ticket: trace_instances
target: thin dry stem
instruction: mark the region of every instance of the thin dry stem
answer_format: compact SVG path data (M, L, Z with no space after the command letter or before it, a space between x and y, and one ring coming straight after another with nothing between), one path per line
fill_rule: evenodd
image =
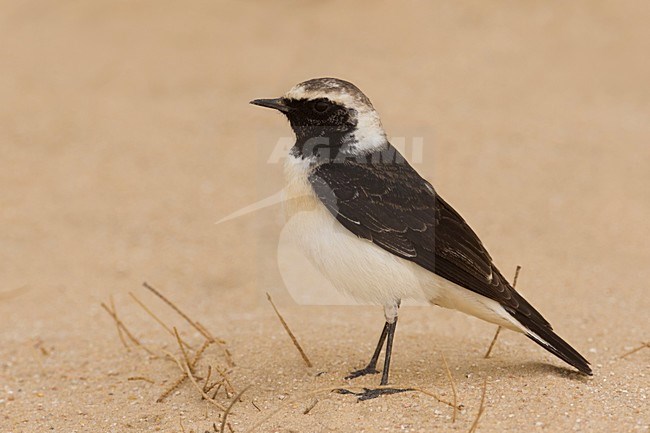
M306 365L311 368L313 365L312 363L300 345L297 339L280 313L274 303L269 293L267 292L267 298L274 310L285 330L288 334L292 341L294 345L299 352Z
M208 392L210 390L206 388L209 386L209 381L211 377L212 369L211 365L208 365L208 369L203 389L204 392Z
M516 288L520 272L522 268L520 265L517 265L515 275L513 281L513 288Z
M212 342L216 341L214 337L202 327L198 325L172 302L156 289L150 285L145 281L142 286L149 290L157 296L162 300L183 318L202 335L208 340Z
M217 387L213 393L212 398L212 399L216 399L218 392L223 386L223 381L219 382Z
M224 383L224 386L227 392L227 394L231 393L232 394L236 393L235 389L226 372L227 371L220 369L217 365L215 368L219 374L223 379Z
M213 342L208 340L205 340L203 344L195 354L194 358L192 359L192 363L193 367L195 367L203 354L205 351Z
M180 364L178 364L183 374L174 382L157 398L156 402L160 403L184 382L187 377L184 370ZM207 347L211 344L209 341L205 340L203 345L201 347L196 353L193 359L191 364L193 370L199 362L201 356L204 352ZM165 350L165 353L173 359L175 359L173 355Z
M224 357L228 366L229 367L233 367L236 365L234 361L230 352L227 347L225 347L226 342L222 339L213 336L201 322L195 321L196 325L201 328L204 332L210 336L211 341L215 341L219 344L223 351Z
M311 403L311 404L304 409L303 414L306 415L316 406L319 401L319 400L315 398Z
M197 320L195 325L200 328L207 334L210 336L209 341L214 341L218 343L223 351L223 355L226 360L226 364L228 364L228 367L234 367L236 362L232 359L232 355L226 346L225 347L226 342L220 338L213 336L203 324Z
M213 399L207 394L203 392L201 388L192 374L191 373L187 376L191 379L190 380L194 386L204 398L204 399L217 408L223 411L227 409L222 405Z
M453 406L452 423L456 422L458 408L457 401L457 393L455 384L444 353L441 353L443 362L445 366L445 369L451 385L453 397Z
M633 349L627 352L620 356L620 359L622 359L639 351L646 348L650 348L650 342L642 342L640 346Z
M232 367L236 366L231 353L227 347L223 346L224 343L222 343L222 345L225 358L228 365L228 367Z
M488 359L494 347L502 328L503 327L499 326L498 327L492 340L487 351L484 356L484 358ZM520 271L522 267L519 265L517 265L515 275L513 281L512 287L515 289L518 281Z
M155 381L149 378L142 376L134 376L126 378L129 381L144 381L153 384L155 384Z
M220 381L216 381L210 385L206 385L205 389L203 390L207 393L209 393L217 386L223 386L224 381L223 379ZM213 399L216 398L216 394L212 396Z
M258 412L261 412L261 410L255 403L255 402L251 400L251 404L255 407Z
M202 396L211 404L224 412L226 409L225 407L217 402L204 392L197 382L190 370L189 365L183 363L176 357L172 353L166 352L168 356L169 356L174 360L181 370L185 373L184 377L188 377L192 383Z
M172 336L174 336L174 332L150 309L140 300L136 297L134 293L130 292L128 293L134 301L152 318ZM189 349L192 347L185 342L183 342L184 346Z
M193 362L190 361L187 353L184 347L183 342L178 332L176 327L173 327L173 330L176 340L181 351L186 364L187 364L189 368L192 373L194 372L194 366Z
M187 356L185 359L185 364L182 364L173 354L169 353L169 354L174 360L177 364L190 380L195 387L203 397L216 407L222 410L225 410L225 407L217 402L213 399L206 393L202 389L197 382L193 374L193 369L200 357L204 350L208 347L211 342L206 340L203 346L199 350L192 361L192 367L190 367ZM174 333L177 335L177 343L182 351L182 345L179 337L177 332Z
M222 417L220 429L220 433L224 433L227 420L227 418L233 406L239 401L240 401L241 397L245 391L246 391L253 385L248 385L248 386L241 390L232 400L229 405L226 409Z
M473 424L472 424L468 433L475 433L478 426L479 421L484 411L484 406L486 393L487 383L487 377L484 381L482 389L482 393L478 412Z
M117 322L115 322L115 323L119 338L121 342L128 352L130 352L130 348L126 342L123 332L121 328ZM113 313L117 317L116 307L115 306L113 296L112 298L112 294L109 298L110 305Z
M498 337L503 327L499 326L498 326L494 336L491 342L487 351L484 356L485 359L489 358L492 351L494 347Z
M187 377L188 376L184 375L183 376L179 378L166 389L156 400L157 403L160 403L166 398L177 388L182 384Z
M119 328L121 328L130 340L137 346L141 347L152 356L156 356L154 352L144 345L140 343L140 342L128 329L118 317L116 313L109 308L106 304L102 302L101 305L104 310L111 316Z
M195 324L201 329L209 336L209 340L214 341L220 344L225 344L227 343L223 340L219 338L213 336L207 328L200 322L196 321Z

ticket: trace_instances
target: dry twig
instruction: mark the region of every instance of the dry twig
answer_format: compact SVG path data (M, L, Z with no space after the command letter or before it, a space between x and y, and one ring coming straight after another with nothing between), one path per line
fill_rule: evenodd
M313 365L312 363L300 345L297 339L290 329L283 317L278 310L273 301L269 293L267 292L267 298L284 328L287 333L291 339L294 345L299 352L306 365L311 368Z
M222 381L218 383L218 385L215 390L212 396L212 399L216 399L216 397L219 391L223 386L223 381ZM227 395L227 392L226 393Z
M121 342L128 352L130 352L130 348L126 342L121 328L118 323L119 322L115 322L119 338ZM112 311L116 318L117 316L117 311L114 302L113 296L109 296L109 300Z
M484 356L485 359L489 358L493 348L494 347L502 328L501 326L498 326L494 336L491 342L487 351Z
M156 289L144 281L143 286L149 290L162 300L182 317L193 327L202 335L208 340L212 342L217 341L221 344L226 343L222 340L216 339L201 325L199 325L188 316L181 310L172 302Z
M183 357L190 370L190 372L194 373L194 366L193 362L190 361L187 353L184 347L183 342L178 332L176 327L173 327L173 331L177 342L180 349L183 355Z
M176 357L167 351L167 355L171 357L174 360L181 370L185 372L185 376L183 377L188 377L192 383L202 396L211 404L224 412L227 409L208 395L207 395L199 385L191 372L188 365L183 363Z
M209 381L211 377L212 369L211 365L208 365L208 369L203 389L204 392L208 392L209 391L208 387L209 385Z
M211 341L216 341L221 347L228 367L234 367L235 363L230 352L226 346L225 348L225 341L221 339L215 337L209 332L205 326L198 321L194 323L201 329L209 336Z
M160 403L166 398L186 380L188 376L185 373L184 369L182 368L180 370L184 373L174 382L157 398L156 402ZM199 350L195 353L194 357L191 362L192 370L196 367L202 355L206 349L206 348L212 343L205 339L204 343ZM173 359L175 358L168 352L165 353Z
M128 329L118 317L115 311L111 310L106 304L102 302L101 305L104 310L112 317L115 322L117 327L122 329L126 335L135 345L143 348L147 352L151 355L155 356L155 353L148 348L144 345L140 343L140 342Z
M223 378L210 385L210 379L212 372L212 367L208 367L208 375L202 387L196 382L202 378L195 377L195 371L204 352L212 343L218 343L224 351L225 358L229 365L234 365L230 352L223 346L225 342L219 338L215 338L202 324L193 320L160 292L145 282L144 286L162 300L186 321L205 338L201 347L191 356L191 346L181 338L180 334L176 328L167 326L158 316L132 293L129 293L133 300L162 327L175 338L182 355L182 362L171 353L163 350L166 355L175 362L183 374L157 398L156 402L161 402L183 383L188 377L193 385L208 403L225 412L227 408L216 401L214 397L207 395L216 385L215 396L221 386L226 385L234 394L234 388L225 371L216 369ZM118 330L118 334L125 347L129 349L125 335L134 345L139 346L152 355L155 354L145 346L130 332L119 318L114 304L111 297L109 306L101 302L102 308L112 317ZM128 380L141 380L154 383L150 378L138 376L128 378Z
M445 357L443 352L441 353L443 361L446 371L448 377L451 385L453 396L453 406L452 423L455 423L457 416L458 407L457 402L457 393L455 383L453 379L452 375Z
M212 372L212 368L209 364L208 369L208 371L204 386L203 385L203 390L206 394L210 392L215 386L219 385L223 385L225 379L222 377L221 381L217 380L211 384L210 385L209 380L211 377ZM216 396L216 394L212 396L213 400Z
M646 348L650 348L650 342L642 342L641 345L627 352L620 356L620 359L622 359L639 351Z
M475 433L478 427L478 424L481 417L484 411L484 406L486 393L487 381L487 377L484 381L482 389L482 393L478 412L473 424L472 424L468 433Z
M211 392L216 386L223 386L223 379L220 381L216 381L212 384L211 385L207 384L206 385L204 388L204 392L207 394ZM213 394L212 398L214 399L216 398L216 394Z
M226 424L227 418L232 408L237 402L238 401L240 401L241 397L245 391L246 391L253 385L248 385L247 387L243 389L234 397L229 405L226 409L223 415L221 420L220 433L224 433Z
M225 346L226 342L219 338L214 337L207 329L204 325L197 321L193 320L171 301L160 292L145 281L142 285L149 290L162 300L193 327L207 340L211 342L217 342L222 348L227 363L229 367L236 366L230 352ZM137 300L134 295L131 296L157 321L169 332L173 334L169 328L147 308Z
M484 356L484 358L488 359L494 346L501 331L502 327L500 326L499 325L492 340L487 351ZM513 288L516 288L517 283L521 267L520 265L517 265L515 274L513 282Z
M134 376L126 378L129 381L144 381L153 384L155 384L155 381L149 378L142 376Z
M304 409L303 414L306 415L316 406L319 401L319 400L315 398L311 403L311 404Z
M219 374L223 379L224 388L225 388L227 396L230 397L230 394L234 394L236 393L235 389L226 372L226 371L218 367L215 367L215 368Z
M179 378L166 389L163 392L156 400L157 403L160 403L166 398L176 389L182 384L187 377L188 376L184 375Z
M160 325L172 336L174 336L174 332L150 309L140 300L136 297L134 293L129 292L130 297L152 318ZM183 342L184 346L189 349L191 348L187 343Z

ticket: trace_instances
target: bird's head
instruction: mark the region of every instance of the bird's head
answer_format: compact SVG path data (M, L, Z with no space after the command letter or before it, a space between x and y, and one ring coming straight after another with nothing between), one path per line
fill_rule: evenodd
M296 136L296 145L292 151L303 157L315 157L331 159L343 154L345 156L359 156L380 149L387 144L386 136L377 113L369 100L355 85L343 80L332 78L316 78L298 84L281 97L273 99L257 99L250 102L255 105L276 109L286 115Z

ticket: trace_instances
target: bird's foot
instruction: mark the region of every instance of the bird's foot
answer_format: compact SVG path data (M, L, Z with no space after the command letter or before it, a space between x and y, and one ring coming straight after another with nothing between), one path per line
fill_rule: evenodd
M351 372L348 376L345 377L346 380L353 379L370 374L377 374L380 372L374 368L376 367L370 366L365 367L365 368Z
M355 392L345 389L336 389L334 392L341 394L346 394L353 395L358 397L357 401L363 401L373 399L379 397L383 395L390 395L403 392L414 391L410 388L374 388L376 389L363 388L363 392Z

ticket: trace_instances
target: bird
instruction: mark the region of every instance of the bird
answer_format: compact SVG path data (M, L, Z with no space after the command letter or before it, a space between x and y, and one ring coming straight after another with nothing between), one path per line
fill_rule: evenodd
M524 335L583 374L592 375L589 362L575 349L556 334L548 321L505 279L480 239L468 224L408 162L388 140L379 116L368 97L352 83L338 78L315 78L297 84L279 98L251 100L251 104L276 110L287 117L296 139L285 160L285 217L291 220L291 236L312 264L340 291L358 300L383 306L385 321L376 349L366 367L352 372L346 379L379 373L377 366L382 348L386 346L380 386L388 385L391 356L400 305L403 299L413 299L460 311ZM383 393L379 387L374 394L366 397L371 398Z

